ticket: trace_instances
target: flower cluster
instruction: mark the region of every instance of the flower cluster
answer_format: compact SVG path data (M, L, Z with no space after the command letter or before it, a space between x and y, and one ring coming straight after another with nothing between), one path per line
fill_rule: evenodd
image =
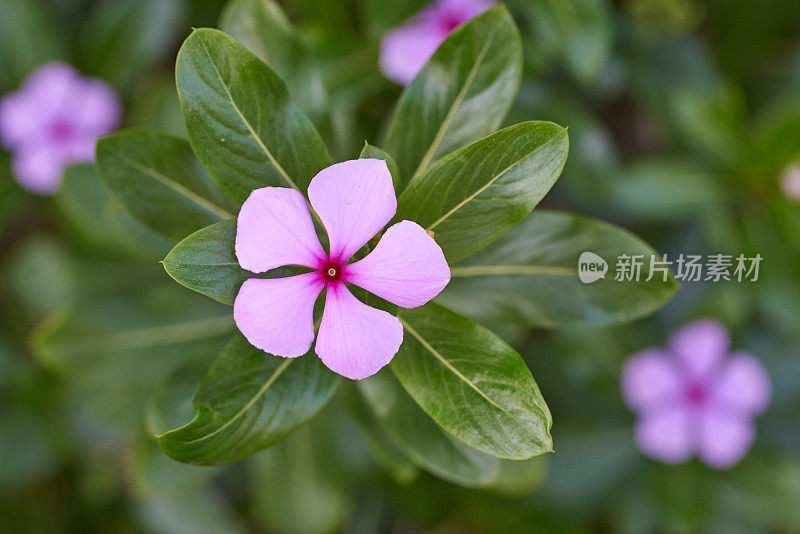
M622 375L622 388L625 401L639 416L635 432L637 444L645 454L663 462L676 463L686 461L695 453L708 465L721 469L735 465L747 452L755 439L755 427L752 419L766 408L770 398L770 380L761 363L749 353L737 352L728 357L729 339L725 327L716 321L702 320L685 326L672 335L668 349L652 348L635 354L625 365Z
M16 179L25 189L37 194L51 194L58 189L64 169L70 164L94 161L96 138L112 131L119 123L120 107L113 90L105 83L97 79L82 77L71 65L55 62L44 65L31 74L19 90L0 99L0 143L12 153L12 170Z
M372 251L362 259L349 263L355 253L371 240L395 215L397 204L391 176L385 161L376 159L360 159L335 164L319 172L307 188L311 206L327 232L330 252L324 250L318 238L306 200L300 192L291 188L267 187L253 191L243 205L238 216L235 250L240 267L255 273L262 273L282 266L295 265L311 268L313 272L280 278L250 278L244 282L234 302L234 319L239 329L252 345L274 355L296 357L307 354L314 340L314 305L322 290L326 289L325 305L314 350L328 368L348 378L361 379L371 375L390 362L403 341L403 326L396 316L364 304L352 294L347 285L352 284L401 307L412 308L425 304L439 293L450 281L450 271L441 249L422 227L412 221L401 221L388 228Z

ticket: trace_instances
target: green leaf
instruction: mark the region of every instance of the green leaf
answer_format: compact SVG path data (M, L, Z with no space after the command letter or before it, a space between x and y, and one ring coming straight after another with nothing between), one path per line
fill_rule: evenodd
M392 156L383 150L366 142L359 156L360 159L380 159L386 161L389 170L392 176L395 189L397 190L401 183L401 177L398 166Z
M178 461L203 465L215 465L242 459L280 440L312 416L327 403L339 384L338 376L328 371L312 351L300 358L292 359L270 355L250 345L238 332L218 356L196 395L192 404L198 411L196 417L186 425L158 436L159 445L165 453Z
M99 140L97 150L97 167L100 175L106 185L133 216L174 242L199 229L216 222L235 216L236 206L218 190L198 163L186 141L157 131L131 130L113 134Z
M442 248L449 263L454 263L470 255L496 239L525 217L545 195L556 181L565 163L568 150L568 138L566 129L550 122L525 122L502 130L449 155L430 168L407 188L398 200L397 220L406 219L415 221L434 234L434 238Z
M232 305L242 283L247 279L256 275L240 268L235 253L236 220L231 219L208 226L190 235L176 245L162 262L166 271L174 280L188 288L208 296L224 304Z
M217 30L200 29L193 32L184 43L178 55L176 67L177 85L188 136L195 153L216 183L237 202L243 202L252 190L266 186L294 187L303 192L317 172L330 164L330 159L322 140L310 121L290 99L285 85L271 69L232 37Z
M417 76L405 89L391 118L382 147L396 158L401 173L407 183L412 182L441 156L481 138L496 130L509 110L518 90L522 65L522 54L519 33L510 15L504 7L497 7L487 11L451 33Z
M647 261L655 251L629 231L601 221L568 213L536 210L525 220L488 247L452 269L452 280L437 301L479 322L502 321L523 325L550 328L582 323L607 324L630 321L654 312L670 300L676 289L676 283L671 275L665 283L658 274L649 282L645 282L649 262L642 270L643 276L640 282L617 282L612 274L589 284L582 283L578 277L578 259L583 252L592 252L606 260L612 273L619 254L644 255Z
M485 487L491 485L496 479L499 469L498 460L471 448L459 441L436 425L402 388L395 377L386 370L364 380L358 382L359 389L377 423L412 461L427 471L441 478L454 483L471 487Z
M518 353L493 333L466 318L432 303L413 310L403 310L399 316L405 331L404 343L390 366L408 393L435 422L471 447L496 457L510 459L526 459L552 450L552 439L549 432L552 421L549 411L529 370Z

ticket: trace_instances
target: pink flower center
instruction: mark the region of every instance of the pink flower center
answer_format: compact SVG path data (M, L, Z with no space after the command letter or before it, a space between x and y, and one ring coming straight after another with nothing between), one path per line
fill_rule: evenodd
M439 21L439 25L443 31L449 34L451 32L457 27L463 23L464 21L454 13L444 13L441 17Z
M320 271L323 280L327 283L331 283L340 280L342 273L342 266L335 262L328 261L324 264Z
M62 119L59 119L52 123L49 128L50 137L57 142L62 142L70 140L73 136L75 132L74 128L69 122Z
M708 398L708 390L704 384L697 382L692 382L685 389L684 394L686 402L692 407L698 408L704 406Z

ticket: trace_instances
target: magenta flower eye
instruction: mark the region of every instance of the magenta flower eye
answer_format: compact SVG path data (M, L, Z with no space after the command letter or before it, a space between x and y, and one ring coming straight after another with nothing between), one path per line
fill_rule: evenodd
M721 469L734 465L747 453L755 438L753 418L766 408L771 394L770 380L761 363L750 354L739 352L729 355L729 338L724 326L715 321L703 320L687 325L673 334L668 349L647 349L632 356L623 369L622 390L625 401L639 417L635 432L636 443L645 454L663 462L680 463L697 454L707 465Z
M114 130L119 123L120 107L116 96L109 86L97 79L83 77L70 65L63 63L48 63L34 72L19 90L0 99L0 143L12 153L12 170L16 179L26 189L37 194L51 194L58 189L64 168L71 164L94 161L96 139Z
M487 0L435 0L407 23L388 33L384 38L381 46L380 59L381 69L387 78L401 85L409 84L430 58L439 46L454 29L495 5L495 2Z
M397 206L391 175L384 160L360 159L335 164L319 172L309 185L308 194L311 205L323 224L329 239L329 253L325 251L317 237L310 211L302 194L290 188L267 187L253 191L243 205L238 217L235 249L241 268L257 273L288 265L299 265L314 269L309 273L274 279L250 278L244 282L234 302L234 319L239 329L252 345L274 355L296 358L308 352L314 340L313 308L318 296L326 288L325 305L314 351L331 370L348 378L361 379L371 375L390 362L403 341L403 328L398 318L386 312L366 305L353 296L346 284L357 286L401 307L412 308L425 304L441 292L450 280L450 271L441 249L422 227L412 221L401 221L388 228L372 251L362 259L348 264L352 257L394 217Z

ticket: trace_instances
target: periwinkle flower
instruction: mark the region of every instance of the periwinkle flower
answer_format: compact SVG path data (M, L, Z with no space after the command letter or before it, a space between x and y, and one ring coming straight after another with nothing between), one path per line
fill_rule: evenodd
M274 355L292 358L307 354L314 340L314 305L323 288L327 288L324 309L314 351L331 371L352 379L368 377L390 362L403 341L403 326L397 317L363 303L352 294L346 284L352 284L403 308L419 307L435 297L449 283L450 271L441 249L422 227L412 221L403 220L388 228L372 251L360 260L348 264L355 253L373 238L395 216L397 204L391 175L384 160L360 159L335 164L319 172L308 186L308 200L328 234L329 254L324 250L316 234L310 211L303 195L293 188L267 187L253 191L244 203L238 216L235 250L241 268L258 273L289 265L307 266L312 272L280 278L250 278L244 282L234 302L234 319L239 329L252 345Z
M455 28L494 6L495 2L487 0L435 0L405 24L389 32L383 39L380 54L380 64L385 77L401 85L406 85L411 82L444 40Z
M729 337L724 325L712 320L701 320L685 326L671 335L668 349L650 348L635 354L625 365L622 375L622 390L625 401L639 417L635 431L636 444L647 455L665 463L681 463L696 455L708 465L721 470L737 463L749 450L755 438L754 417L766 409L771 393L770 380L761 363L752 355L742 352L729 353Z
M83 77L69 64L55 62L44 65L31 74L19 90L0 99L0 143L12 153L12 172L19 183L30 192L49 195L59 188L64 168L71 164L94 161L96 139L116 128L120 117L120 107L116 95L110 87L99 79Z

